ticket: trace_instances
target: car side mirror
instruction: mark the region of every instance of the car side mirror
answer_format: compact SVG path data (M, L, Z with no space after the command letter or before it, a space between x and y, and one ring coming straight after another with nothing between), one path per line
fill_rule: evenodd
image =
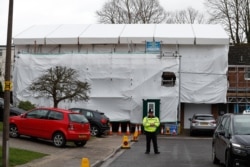
M187 120L192 121L192 119L190 118Z

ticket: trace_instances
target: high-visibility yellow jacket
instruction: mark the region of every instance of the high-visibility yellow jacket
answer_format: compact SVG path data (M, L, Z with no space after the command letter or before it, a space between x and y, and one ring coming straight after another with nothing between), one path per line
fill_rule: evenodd
M158 129L157 128L160 124L160 122L158 117L152 117L152 118L147 116L145 118L144 116L143 122L144 130L148 132L154 132Z

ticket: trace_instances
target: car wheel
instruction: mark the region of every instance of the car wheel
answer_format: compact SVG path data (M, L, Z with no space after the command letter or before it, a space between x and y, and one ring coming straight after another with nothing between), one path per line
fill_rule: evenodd
M88 141L75 141L74 143L77 147L81 147L85 145L87 142Z
M65 136L62 134L64 133L58 132L54 134L53 137L53 142L54 146L58 147L62 147L65 146L66 142Z
M19 137L18 129L16 125L12 124L11 124L9 128L9 136L13 138L15 138Z
M91 135L94 136L100 136L100 131L98 127L94 125L92 126L91 127Z
M225 166L228 167L233 167L233 161L230 154L230 151L227 150L226 152L225 161Z
M212 160L214 164L219 164L219 160L216 156L216 154L215 149L213 144L212 149Z

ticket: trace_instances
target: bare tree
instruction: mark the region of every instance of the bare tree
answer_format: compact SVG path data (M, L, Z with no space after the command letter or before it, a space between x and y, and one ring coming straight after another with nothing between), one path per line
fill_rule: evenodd
M145 24L152 23L163 23L166 17L166 13L165 10L161 7L159 1L157 0L111 0L107 2L106 2L101 10L97 11L96 13L99 18L99 22L101 23L112 24L136 24L141 23Z
M90 91L90 85L86 82L79 81L77 78L79 77L77 71L71 68L70 68L59 66L52 68L46 70L44 74L37 79L29 86L29 90L36 92L42 97L46 97L50 98L52 96L54 104L54 107L58 107L59 102L64 101L62 100L77 101L82 100L87 101L90 97L86 94Z
M223 25L228 32L231 38L231 40L233 44L237 44L246 42L249 43L250 41L250 36L249 32L250 24L250 15L249 11L250 7L249 4L249 0L206 0L205 6L206 5L208 9L208 13L210 14L210 21L215 23L219 23Z
M199 24L208 23L208 21L206 19L204 14L195 9L191 7L188 8L183 10L178 10L174 12L168 12L167 14L166 23L179 24Z

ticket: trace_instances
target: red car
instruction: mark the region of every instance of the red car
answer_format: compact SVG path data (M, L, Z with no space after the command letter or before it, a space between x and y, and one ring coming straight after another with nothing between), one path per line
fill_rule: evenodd
M88 121L84 115L67 110L63 109L55 108L37 108L32 110L18 116L14 116L9 118L10 127L9 132L10 137L15 138L19 137L21 135L30 136L35 138L39 138L48 140L52 140L54 145L57 147L64 147L67 141L73 141L77 147L84 146L90 138L90 125Z

